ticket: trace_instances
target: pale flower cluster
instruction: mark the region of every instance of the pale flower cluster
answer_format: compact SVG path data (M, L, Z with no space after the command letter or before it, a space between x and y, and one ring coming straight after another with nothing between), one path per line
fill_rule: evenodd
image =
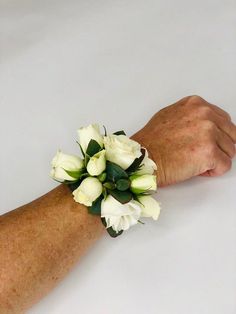
M103 182L100 177L106 172L106 162L109 161L116 164L126 171L131 166L135 159L141 157L141 147L139 143L122 134L118 135L114 134L108 135L102 135L98 124L92 124L78 130L79 143L85 156L91 139L95 140L100 146L101 150L88 159L86 166L84 159L77 156L65 154L59 150L51 162L52 168L50 173L51 177L60 182L77 181L84 172L88 174L73 192L74 200L89 207L103 194ZM101 217L105 218L107 228L112 227L114 231L118 232L122 230L126 230L139 222L141 217L151 217L156 221L160 213L160 206L153 196L147 194L156 191L156 176L154 173L157 167L154 161L149 158L147 150L145 150L145 156L138 170L129 177L130 183L130 189L137 197L124 204L121 203L110 194L103 198L101 205Z

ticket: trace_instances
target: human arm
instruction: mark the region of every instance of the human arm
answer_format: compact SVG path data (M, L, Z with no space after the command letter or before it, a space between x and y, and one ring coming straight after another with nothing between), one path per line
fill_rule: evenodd
M157 164L159 168L157 179L160 186L165 186L177 183L199 175L212 177L221 175L230 170L232 164L232 160L235 156L236 151L235 147L236 139L236 127L228 113L217 106L208 102L199 96L195 95L185 97L173 104L164 108L155 114L142 129L135 134L135 139L148 149L152 158Z
M79 203L74 202L71 192L67 186L60 185L50 192L28 204L11 211L0 217L0 313L5 314L12 313L16 314L23 313L52 289L66 274L76 262L104 232L104 228L98 216L94 216L87 213L87 208Z
M95 241L99 239L105 231L99 217L88 214L85 206L75 203L67 186L59 185L58 187L40 198L0 217L0 313L20 313L24 311L40 299L57 284ZM193 97L187 97L172 105L163 109L154 115L150 121L132 137L148 149L149 153L158 165L158 182L160 186L176 183L197 175L209 173L219 175L229 170L235 151L236 130L235 126L230 120L229 115L220 109L209 104L200 98L193 95Z

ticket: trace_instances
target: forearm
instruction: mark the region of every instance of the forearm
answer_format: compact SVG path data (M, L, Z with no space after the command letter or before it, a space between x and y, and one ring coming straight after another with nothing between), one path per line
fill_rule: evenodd
M74 201L68 186L60 185L59 186L43 196L28 204L18 208L0 217L0 313L22 313L55 286L59 280L63 278L73 265L96 240L103 234L105 230L99 217L89 214L86 207Z
M0 217L0 314L23 313L30 307L50 291L66 274L71 268L88 249L91 245L105 233L105 229L99 216L89 214L86 206L74 201L73 196L69 188L65 185L60 185L43 196ZM140 134L136 133L131 137L135 140L141 140Z
M86 207L74 201L72 194L67 186L61 185L49 193L27 205L23 206L0 217L0 314L19 313L29 307L47 293L68 271L80 257L105 231L104 227L99 216L90 215ZM157 164L157 178L159 186L164 186L186 180L194 176L201 175L216 176L224 173L229 170L235 153L236 133L236 127L227 113L221 109L196 96L189 96L155 114L145 127L131 137L147 149L151 157Z

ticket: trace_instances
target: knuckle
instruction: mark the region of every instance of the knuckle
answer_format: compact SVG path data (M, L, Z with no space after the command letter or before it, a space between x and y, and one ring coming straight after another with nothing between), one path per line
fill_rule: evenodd
M191 101L200 101L204 99L200 96L195 94L191 95L189 97Z
M211 132L216 130L216 126L215 123L210 120L203 120L201 121L202 125L202 128L208 132Z
M198 112L202 118L209 118L211 116L212 110L209 106L205 105L201 104L203 105L198 106L197 109Z
M233 145L232 150L232 158L234 158L236 154L236 149L235 145Z
M191 95L187 97L187 99L188 103L193 104L199 104L204 102L204 100L201 96L197 95Z
M232 160L229 158L225 159L224 158L224 162L223 160L220 168L220 174L222 174L230 170L231 170L232 166Z
M216 158L214 164L215 164L213 168L214 168L214 171L215 175L222 175L230 170L231 170L232 166L232 159L228 157L222 155L218 155L218 158Z
M191 112L192 114L201 118L207 118L211 117L212 113L212 109L202 97L195 95L191 96L189 96L185 103L188 107L189 108L191 108Z
M224 143L225 147L225 149L226 155L227 153L230 158L234 158L236 153L236 148L234 144L227 138L225 139L223 139L222 143Z
M213 163L215 162L217 154L217 147L216 143L212 142L207 142L203 147L201 153L204 157L205 162L210 166L208 167L213 167Z
M215 143L212 141L210 141L207 146L208 146L208 156L211 158L215 158L216 154L217 156L217 151L218 147L217 147L216 143Z
M230 158L228 161L228 169L229 171L232 167L232 160Z

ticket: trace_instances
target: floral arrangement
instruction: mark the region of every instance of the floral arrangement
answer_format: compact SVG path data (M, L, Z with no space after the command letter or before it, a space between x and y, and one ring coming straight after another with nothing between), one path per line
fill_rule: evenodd
M119 131L109 135L108 136L105 128L105 134L102 135L98 124L93 124L78 129L79 142L77 141L81 150L82 158L78 156L65 154L59 149L56 154L51 163L52 168L49 175L55 180L67 184L71 190L75 201L88 207L89 213L100 216L103 223L111 237L116 237L121 235L123 231L128 229L139 222L141 217L150 217L157 221L160 213L160 205L151 195L156 191L157 187L155 171L157 167L154 161L148 157L148 151L137 142L127 137L124 131Z

